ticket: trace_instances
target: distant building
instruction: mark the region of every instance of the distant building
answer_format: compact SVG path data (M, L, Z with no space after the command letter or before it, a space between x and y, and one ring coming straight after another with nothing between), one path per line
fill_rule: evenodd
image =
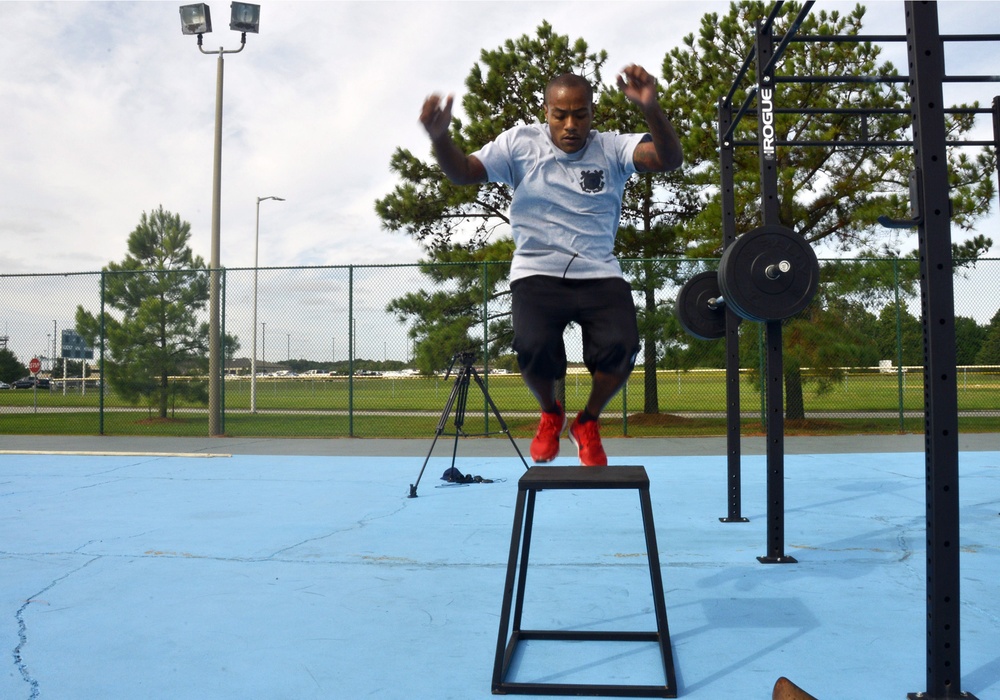
M249 376L251 372L252 363L250 358L236 358L230 362L225 363L224 368L224 374L238 376L242 375ZM284 364L269 362L258 360L256 364L256 370L258 374L271 373L279 371L287 371L288 367Z

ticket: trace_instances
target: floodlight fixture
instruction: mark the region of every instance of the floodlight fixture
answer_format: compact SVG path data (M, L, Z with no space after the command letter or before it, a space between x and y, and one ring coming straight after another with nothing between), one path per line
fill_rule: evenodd
M231 7L231 14L230 29L244 33L258 33L259 29L260 15L260 5L242 2L232 2Z
M184 5L179 8L183 35L200 35L212 32L210 10L209 6L203 2L196 4Z

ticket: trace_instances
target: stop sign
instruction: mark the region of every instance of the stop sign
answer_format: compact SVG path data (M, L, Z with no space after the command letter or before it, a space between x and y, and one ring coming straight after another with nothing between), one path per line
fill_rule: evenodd
M32 374L36 374L40 371L41 367L41 361L37 358L32 358L29 363L29 369Z

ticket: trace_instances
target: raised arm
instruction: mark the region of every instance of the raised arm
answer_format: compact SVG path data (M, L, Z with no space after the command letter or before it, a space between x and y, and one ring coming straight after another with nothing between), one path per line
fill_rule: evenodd
M440 95L431 95L425 101L419 118L431 140L435 157L444 174L455 184L464 185L487 182L487 174L483 165L476 157L467 155L461 151L451 138L450 129L453 100L451 94L443 100Z
M630 101L636 104L642 111L652 139L638 144L633 155L633 159L638 172L666 172L679 168L683 162L683 154L680 141L672 125L660 107L655 78L640 66L633 64L624 68L617 81L619 87Z

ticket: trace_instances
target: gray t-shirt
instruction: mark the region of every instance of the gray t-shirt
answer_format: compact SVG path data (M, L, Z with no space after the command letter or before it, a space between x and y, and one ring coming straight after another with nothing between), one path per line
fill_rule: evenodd
M641 141L649 138L647 134L622 134L591 131L585 147L572 155L561 150L551 141L548 124L517 126L503 132L492 142L472 154L484 164L489 181L503 183L513 188L510 218L516 248L511 267L510 281L536 274L572 278L622 277L622 271L613 251L621 214L621 203L626 180L636 172L632 153Z

